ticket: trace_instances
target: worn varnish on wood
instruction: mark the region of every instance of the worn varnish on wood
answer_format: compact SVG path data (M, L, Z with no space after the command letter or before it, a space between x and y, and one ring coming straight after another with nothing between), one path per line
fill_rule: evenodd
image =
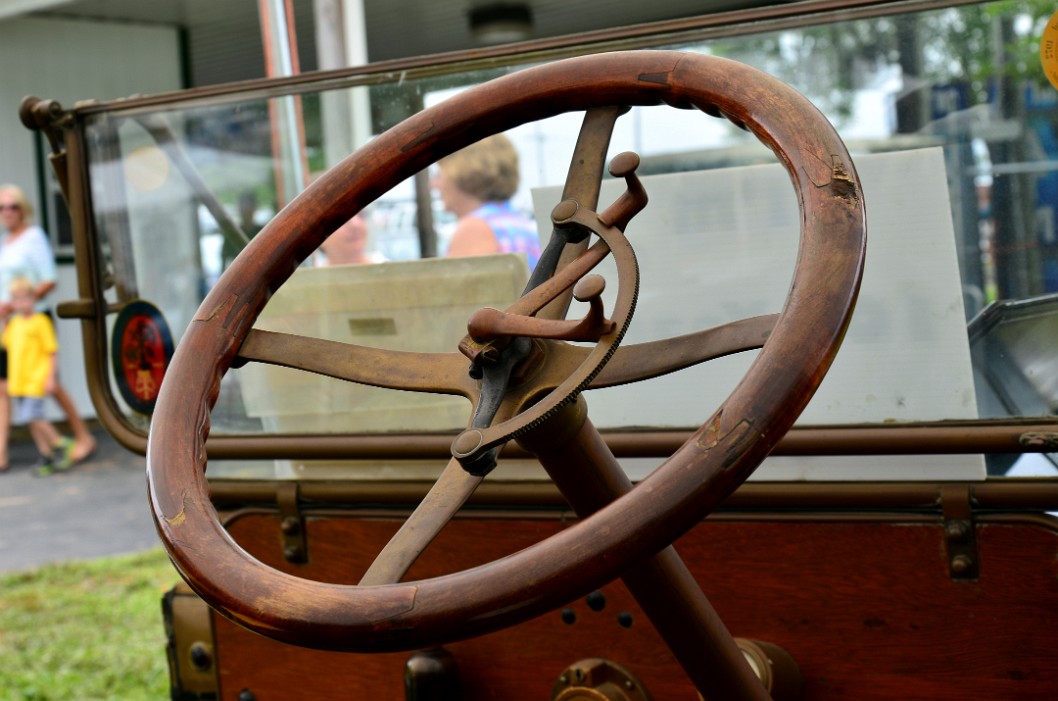
M979 580L955 582L950 578L943 522L938 518L877 515L863 518L806 515L798 518L715 519L697 527L676 545L734 635L771 642L786 648L801 667L807 700L886 699L1053 699L1058 685L1058 647L1052 642L1058 622L1058 535L1053 522L995 515L979 521L976 530L981 565ZM628 667L657 699L696 699L696 692L619 581L602 589L607 605L596 612L582 599L568 603L576 621L567 624L558 610L504 631L446 646L458 661L464 699L548 699L557 676L567 665L587 657L605 657ZM408 653L366 655L316 651L284 645L246 631L213 614L221 699L234 701L243 689L251 689L258 699L403 699L403 670ZM337 582L353 582L399 525L396 521L333 516L308 518L309 562L300 566L284 561L277 514L249 512L230 521L231 534L249 551L272 567ZM564 527L556 519L462 518L451 523L410 573L415 578L432 576L500 557ZM631 627L618 621L621 612L631 613Z

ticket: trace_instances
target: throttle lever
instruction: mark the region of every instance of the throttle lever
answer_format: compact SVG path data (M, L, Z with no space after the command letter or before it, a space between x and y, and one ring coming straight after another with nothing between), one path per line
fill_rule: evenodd
M555 320L510 313L486 307L474 313L467 324L470 338L482 344L509 336L525 336L570 341L596 342L604 335L613 331L616 322L605 318L601 295L605 287L604 277L592 274L581 278L574 287L573 295L576 300L589 303L589 312L581 320Z
M554 271L550 278L535 285L504 312L489 307L478 310L468 322L468 334L460 344L460 350L476 362L479 357L493 360L511 336L526 336L571 341L597 342L602 336L612 331L616 323L605 318L601 297L606 282L599 275L584 275L609 252L609 248L601 242L561 270ZM626 179L626 191L603 212L593 216L605 227L612 227L623 233L630 220L648 204L648 196L635 172L642 160L635 152L623 152L612 159L608 171L614 176ZM554 208L552 216L556 234L562 234L571 240L585 236L593 230L583 220L592 213L583 210L574 199L565 199ZM537 318L534 314L569 286L574 286L573 295L579 301L588 302L590 307L586 316L579 320L558 320Z

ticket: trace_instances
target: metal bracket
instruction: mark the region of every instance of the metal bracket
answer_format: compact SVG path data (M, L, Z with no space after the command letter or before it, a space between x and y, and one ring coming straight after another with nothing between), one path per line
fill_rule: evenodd
M979 578L979 559L975 527L973 517L970 486L965 484L942 485L940 495L944 524L950 575L953 581L971 581Z
M280 528L284 559L292 563L305 563L308 559L304 517L300 511L298 501L299 484L292 482L284 482L277 485L276 492L276 497L280 518Z
M170 680L170 692L168 697L174 701L204 701L218 699L218 675L219 667L214 641L212 619L208 605L182 582L163 595L162 604L163 618L167 640L167 652Z
M98 306L94 299L82 299L70 300L61 302L57 305L56 310L57 315L62 319L95 319L98 313Z

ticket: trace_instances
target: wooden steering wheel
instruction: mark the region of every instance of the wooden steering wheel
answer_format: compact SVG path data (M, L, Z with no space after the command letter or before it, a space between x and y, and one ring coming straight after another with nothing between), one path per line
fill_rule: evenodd
M576 58L519 71L468 91L414 116L371 141L311 185L258 234L211 290L181 341L163 382L151 428L148 451L149 497L157 527L172 560L192 588L223 615L262 634L293 644L332 650L375 651L419 648L493 631L550 610L621 575L628 566L663 549L712 510L751 473L794 422L828 369L850 319L861 277L865 246L864 204L852 162L834 129L811 104L788 86L754 69L724 59L676 52L644 51ZM783 309L748 373L721 406L671 458L622 498L550 538L513 555L473 569L422 581L399 582L400 574L370 580L389 583L354 586L309 581L268 568L241 549L218 522L205 477L205 443L222 376L237 359L268 357L269 335L250 329L270 296L336 227L389 189L439 159L489 134L566 111L662 103L724 117L752 132L777 155L793 181L801 210L801 241L793 282ZM514 391L500 398L496 425L484 422L469 439L465 431L452 453L468 462L535 423L517 418L526 411L553 412L594 382L611 383L661 374L688 362L616 348L625 320L595 332L600 353L552 339L543 360L546 378L558 368L577 376L569 385L557 380L541 389ZM467 358L459 354L401 354L304 339L296 356L273 361L376 385L464 394L482 404L478 382L467 376ZM616 251L620 246L621 216L596 216L583 201L578 216ZM559 224L575 219L572 205L554 216ZM623 252L617 261L634 275L634 263ZM527 319L535 313L525 304L514 312ZM517 424L489 433L510 420ZM389 367L409 362L399 373Z

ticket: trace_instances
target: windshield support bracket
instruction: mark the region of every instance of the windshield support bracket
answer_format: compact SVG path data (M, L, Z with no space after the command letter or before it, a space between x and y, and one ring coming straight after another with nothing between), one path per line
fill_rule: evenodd
M970 581L977 580L979 575L979 560L975 525L973 520L972 497L970 486L966 484L945 484L940 487L940 498L944 523L947 555L950 575L953 581Z

